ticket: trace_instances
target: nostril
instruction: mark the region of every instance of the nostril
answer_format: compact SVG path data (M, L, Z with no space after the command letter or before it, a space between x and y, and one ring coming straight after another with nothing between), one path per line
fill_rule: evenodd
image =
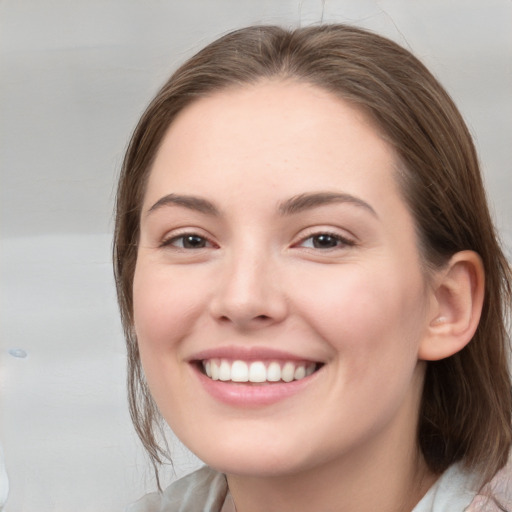
M241 327L245 327L250 328L251 324L254 327L267 325L272 322L272 316L262 314L262 315L253 316L249 316L245 318L236 317L236 316L231 317L228 315L223 315L219 317L219 321L224 324L233 323Z

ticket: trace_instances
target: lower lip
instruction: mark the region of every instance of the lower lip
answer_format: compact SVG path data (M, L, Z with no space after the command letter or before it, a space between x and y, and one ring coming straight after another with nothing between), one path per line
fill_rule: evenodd
M230 381L226 381L213 380L204 375L196 366L192 366L203 388L214 398L219 401L229 405L241 408L259 407L274 404L293 396L299 393L315 380L320 370L305 378L287 383L283 382L264 384L256 384L238 383Z

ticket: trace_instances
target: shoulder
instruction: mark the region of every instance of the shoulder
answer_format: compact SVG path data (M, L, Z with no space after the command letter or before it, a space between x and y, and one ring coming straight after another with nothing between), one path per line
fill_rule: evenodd
M449 468L440 478L413 510L415 512L512 512L512 457L506 466L500 470L490 482L480 489L477 484L478 478L473 474L464 470L461 466L457 464Z
M495 475L493 479L480 490L468 509L467 512L512 512L512 456L510 456L507 464Z
M178 480L165 489L163 493L152 493L145 496L127 508L125 512L189 512L193 510L205 512L219 512L223 506L227 493L227 484L225 476L206 466Z
M460 465L457 464L452 466L441 475L437 481L429 490L413 510L413 512L464 512L470 504L477 493L477 489L475 485L475 479L473 475L464 471Z

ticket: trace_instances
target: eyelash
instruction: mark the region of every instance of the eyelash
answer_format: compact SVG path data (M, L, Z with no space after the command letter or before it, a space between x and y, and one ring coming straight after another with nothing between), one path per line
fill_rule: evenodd
M326 231L320 231L318 232L309 234L308 236L303 238L296 244L292 247L303 247L316 250L330 250L353 246L356 245L355 241L340 235L339 234ZM215 245L205 237L193 232L189 232L176 235L162 241L160 248L172 246L181 250L195 250L208 248L208 243L210 247L215 247ZM320 237L325 237L334 242L335 246L321 247L315 247L314 244L315 243L314 238L318 239ZM184 247L186 238L192 239L195 238L201 245L198 247ZM307 240L312 240L312 246L305 246L303 245ZM181 240L181 246L174 245L176 242Z
M333 240L336 244L335 246L327 247L322 248L313 246L307 247L308 249L321 250L331 250L338 249L346 247L352 247L356 245L355 241L339 234L326 231L320 231L318 232L312 233L305 237L300 240L295 246L305 246L303 245L306 241L321 237L327 237Z
M162 241L160 245L161 248L172 246L180 250L193 250L202 249L206 246L196 247L185 247L184 244L187 238L191 239L192 238L199 239L206 244L210 244L214 248L214 244L205 237L196 233L192 232L188 232L177 235L175 235ZM182 246L177 246L172 244L180 240L182 241Z

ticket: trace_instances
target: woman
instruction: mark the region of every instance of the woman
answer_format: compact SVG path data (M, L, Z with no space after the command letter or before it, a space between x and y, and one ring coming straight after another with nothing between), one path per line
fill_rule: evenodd
M356 28L332 25L288 31L277 27L253 27L234 32L209 45L181 67L152 101L135 131L125 159L118 192L115 244L115 272L128 349L130 406L136 428L156 467L167 453L156 441L160 414L181 440L209 466L156 495L141 500L133 510L289 511L308 510L392 511L463 510L470 505L505 509L506 493L499 489L511 442L511 388L507 362L505 321L510 308L511 274L492 227L472 140L461 117L443 88L411 54L388 40Z

